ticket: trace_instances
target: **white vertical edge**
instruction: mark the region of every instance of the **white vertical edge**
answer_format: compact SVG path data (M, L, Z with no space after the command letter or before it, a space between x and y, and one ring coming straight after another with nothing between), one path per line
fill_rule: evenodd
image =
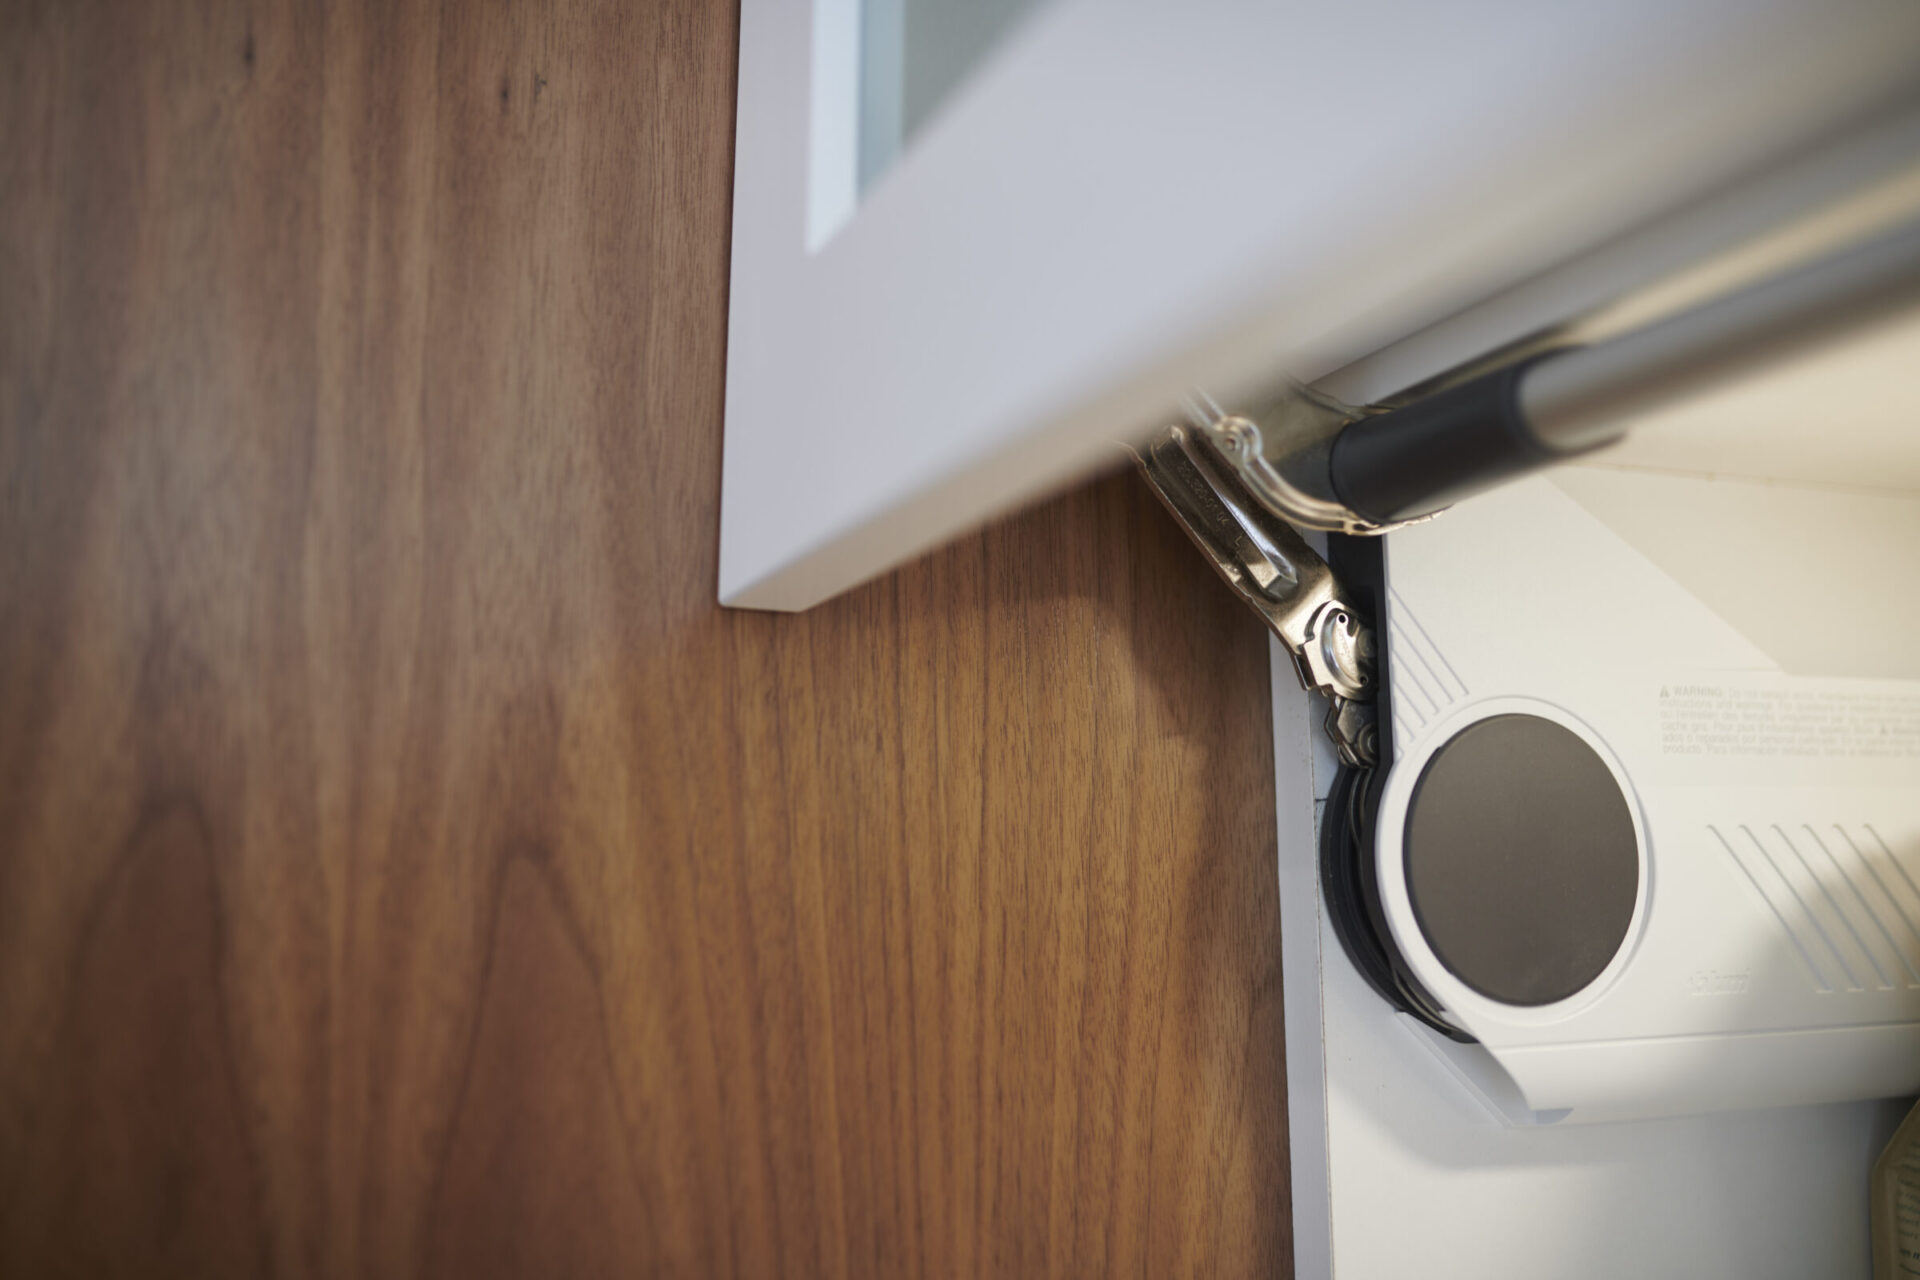
M815 253L856 211L859 193L859 171L862 9L861 0L813 0L808 96L809 113L806 188L806 252Z
M1316 847L1315 725L1311 698L1300 689L1292 661L1277 639L1270 639L1270 686L1272 692L1281 940L1294 1274L1301 1280L1330 1280L1332 1273L1331 1200L1321 968L1321 937Z

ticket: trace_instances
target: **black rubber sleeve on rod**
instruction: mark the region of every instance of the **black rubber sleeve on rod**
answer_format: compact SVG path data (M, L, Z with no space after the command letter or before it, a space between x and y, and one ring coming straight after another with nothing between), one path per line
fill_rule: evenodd
M1433 394L1405 407L1357 420L1335 437L1330 456L1330 477L1334 491L1351 510L1368 519L1383 524L1430 514L1473 494L1570 456L1543 443L1525 421L1519 401L1519 382L1534 365L1561 352L1546 352Z

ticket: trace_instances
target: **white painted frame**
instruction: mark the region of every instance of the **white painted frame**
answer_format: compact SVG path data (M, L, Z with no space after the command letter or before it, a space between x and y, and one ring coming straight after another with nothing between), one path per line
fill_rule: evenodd
M1791 153L1898 93L1920 63L1920 6L1904 0L1513 0L1272 3L1051 0L962 88L852 211L856 49L846 43L852 0L742 0L719 595L727 604L803 609L1118 456L1114 445L1165 418L1192 384L1230 398L1286 375L1315 378Z

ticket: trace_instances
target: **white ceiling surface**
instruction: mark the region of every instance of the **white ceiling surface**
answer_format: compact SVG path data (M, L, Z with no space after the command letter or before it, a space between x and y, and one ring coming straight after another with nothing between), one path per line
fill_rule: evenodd
M1577 465L1554 473L1555 484L1791 674L1920 680L1920 494L1699 477ZM1634 609L1644 601L1595 601L1596 607Z
M1153 424L1195 383L1233 397L1285 373L1312 379L1773 162L1910 86L1920 47L1920 5L1880 0L1613 0L1551 6L1507 0L1440 6L1388 0L1344 5L1052 0L947 104L843 228L816 253L806 252L810 5L754 0L742 14L720 585L723 600L752 607L804 608L1115 457L1112 441Z

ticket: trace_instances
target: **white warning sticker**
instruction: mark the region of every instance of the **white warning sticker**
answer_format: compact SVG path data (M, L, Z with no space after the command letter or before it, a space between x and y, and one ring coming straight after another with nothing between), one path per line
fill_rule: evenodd
M1771 757L1881 759L1920 758L1920 694L1785 686L1745 686L1728 683L1674 683L1660 687L1659 718L1663 754L1676 756Z

